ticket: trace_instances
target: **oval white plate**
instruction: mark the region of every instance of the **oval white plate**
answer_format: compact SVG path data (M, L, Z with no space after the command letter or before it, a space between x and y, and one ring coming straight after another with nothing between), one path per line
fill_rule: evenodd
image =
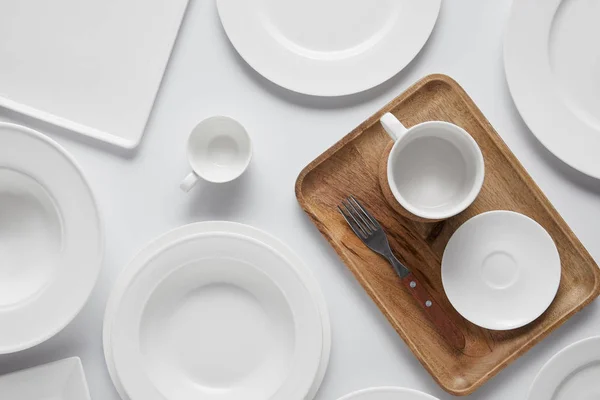
M25 349L45 341L64 328L79 312L87 300L96 282L102 260L103 246L101 227L94 197L83 175L74 160L55 142L35 131L14 124L0 123L0 327L0 353L5 354Z
M593 337L578 342L566 347L549 360L540 371L533 383L528 396L528 400L573 400L577 399L588 400L600 399L600 387L599 383L600 375L600 337Z
M561 269L559 253L550 235L536 222L530 218L518 213L507 211L492 211L475 216L458 228L449 241L443 255L442 264L442 280L445 291L451 303L460 314L473 323L487 329L500 330L514 329L528 324L540 316L549 306L555 297L560 283Z
M382 387L380 388L373 388L361 390L344 396L338 400L416 400L438 400L438 399L430 395L411 389L388 387Z
M600 47L597 42L600 35L600 1L550 0L545 1L531 0L514 1L506 33L504 48L505 69L509 88L518 109L526 123L539 140L560 159L574 168L596 178L600 178L600 167L597 150L600 146L600 97L597 92L600 85L599 63Z
M129 282L147 268L142 268L156 255L161 253L173 243L202 235L214 236L219 232L242 234L248 239L266 242L282 251L289 263L295 268L305 284L309 288L322 323L322 339L323 343L318 371L307 394L306 399L312 398L317 391L323 378L328 363L330 348L330 333L329 322L323 298L314 279L294 254L274 238L254 228L234 223L216 222L205 222L182 227L170 232L155 241L142 251L124 271L116 285L107 307L104 329L104 344L107 363L114 383L124 400L128 398L119 377L114 368L112 348L111 333L116 311L120 306L125 289L129 286ZM213 379L218 375L213 374ZM215 291L213 294L220 295Z
M435 25L440 10L441 0L371 0L217 0L218 11L225 30L232 44L249 65L266 78L285 88L305 94L323 96L337 96L357 93L379 85L399 72L417 55L428 39Z

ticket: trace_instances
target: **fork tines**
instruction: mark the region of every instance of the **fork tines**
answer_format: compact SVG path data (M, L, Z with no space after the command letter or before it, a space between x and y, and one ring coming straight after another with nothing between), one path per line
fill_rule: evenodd
M338 207L338 209L353 231L360 237L366 239L382 227L380 225L376 220L356 199L352 194L346 199L344 199Z

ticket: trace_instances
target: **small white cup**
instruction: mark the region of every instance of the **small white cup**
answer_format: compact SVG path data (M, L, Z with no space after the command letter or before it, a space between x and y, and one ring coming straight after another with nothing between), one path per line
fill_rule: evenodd
M247 168L252 157L252 149L251 140L245 128L237 121L231 118L223 116L215 116L204 120L195 127L189 136L187 154L192 170L181 183L180 188L187 193L197 182L200 178L213 183L223 183L231 181L239 177Z
M458 214L470 206L479 193L484 182L484 161L480 148L472 137L463 129L453 124L440 121L423 122L408 129L391 113L386 113L380 121L386 131L395 142L389 155L387 169L387 177L392 193L400 205L410 213L422 219L431 220L443 220Z

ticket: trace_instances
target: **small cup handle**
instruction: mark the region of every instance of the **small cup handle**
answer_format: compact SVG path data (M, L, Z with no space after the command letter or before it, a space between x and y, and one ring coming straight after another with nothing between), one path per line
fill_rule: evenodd
M388 134L392 139L392 140L397 141L405 132L406 134L407 129L394 115L389 112L382 116L380 120L383 127Z
M195 185L198 181L199 177L192 171L187 175L181 183L180 186L181 190L185 192L189 192Z

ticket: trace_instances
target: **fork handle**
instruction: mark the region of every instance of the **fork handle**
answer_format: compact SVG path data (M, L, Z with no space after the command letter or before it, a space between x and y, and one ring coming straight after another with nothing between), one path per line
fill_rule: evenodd
M423 284L422 285L410 271L406 276L402 277L402 281L410 293L417 301L423 309L428 317L434 324L447 342L457 349L461 350L465 348L465 338L463 334L429 293Z

